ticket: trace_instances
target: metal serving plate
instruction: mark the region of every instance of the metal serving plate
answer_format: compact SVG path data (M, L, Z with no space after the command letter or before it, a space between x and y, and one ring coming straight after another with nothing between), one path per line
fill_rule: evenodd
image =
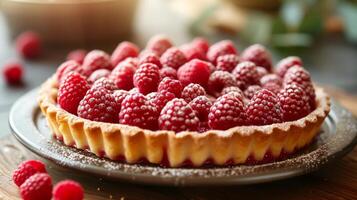
M336 102L332 100L332 108L321 129L321 133L315 142L309 146L309 148L289 159L282 161L267 164L255 165L245 165L209 168L165 168L157 166L120 163L97 157L91 153L66 146L52 138L49 127L36 102L38 90L33 90L28 93L19 99L13 106L10 113L9 122L14 135L23 145L35 153L60 165L92 174L112 179L123 180L139 183L162 185L212 185L235 184L249 184L267 182L302 175L317 169L338 157L340 157L351 151L357 142L357 124L351 113L342 107Z

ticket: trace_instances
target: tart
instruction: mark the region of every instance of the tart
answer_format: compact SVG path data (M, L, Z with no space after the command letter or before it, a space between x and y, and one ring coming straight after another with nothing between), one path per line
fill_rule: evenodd
M120 43L111 57L97 50L87 55L82 65L71 61L66 62L41 87L38 99L41 110L47 120L54 137L68 146L89 151L97 156L130 163L140 163L144 160L148 163L176 167L187 166L200 167L209 163L214 166L272 162L286 157L310 144L319 133L322 124L330 109L329 97L323 90L312 83L309 74L302 66L301 60L296 57L289 57L280 61L273 70L270 56L266 49L260 45L251 46L239 56L232 42L224 41L209 46L202 37L181 48L172 47L172 43L167 38L155 36L148 44L144 51L139 54L138 49L134 44L127 42ZM105 71L110 73L96 73L97 70Z

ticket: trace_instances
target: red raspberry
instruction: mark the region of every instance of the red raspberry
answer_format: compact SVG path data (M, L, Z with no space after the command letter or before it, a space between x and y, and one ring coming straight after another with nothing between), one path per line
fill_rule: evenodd
M87 51L82 49L76 49L78 50L74 50L70 52L69 52L66 59L68 60L66 61L72 60L79 63L80 64L82 64L87 53Z
M181 96L186 102L190 102L191 101L198 96L205 95L206 95L206 92L204 88L198 84L191 83L185 87L184 88L181 94Z
M147 44L146 49L153 52L159 56L160 56L168 49L173 46L171 41L166 36L162 35L156 35L149 40Z
M146 52L140 55L139 60L139 64L138 64L139 66L146 63L151 63L157 65L160 69L162 66L162 65L160 61L160 59L155 53L148 51L146 51Z
M23 56L23 57L28 59L32 59L36 58L41 54L42 50L41 40L38 34L34 32L29 31L21 34L16 38L16 48L17 52Z
M109 76L109 79L113 80L119 89L128 90L132 89L134 87L133 82L133 77L136 70L136 66L132 65L134 64L126 60L117 65L113 70Z
M43 173L47 173L45 164L42 162L38 160L26 160L28 161L24 161L24 162L20 164L23 165L30 165L35 168L37 172Z
M297 66L292 66L287 72L284 77L283 84L284 86L292 84L295 84L302 88L306 93L309 98L309 103L312 110L315 109L315 93L314 86L313 86L309 72L304 69L303 67Z
M100 69L95 71L88 77L87 81L91 84L92 84L96 81L102 78L107 78L110 74L112 72L106 69Z
M230 72L236 67L239 62L239 57L237 55L233 54L226 54L228 55L223 55L218 57L217 60L217 64L216 69L219 70Z
M138 88L135 87L133 88L127 92L129 93L129 94L140 93L138 89Z
M39 173L32 176L25 181L20 187L20 193L23 200L51 200L52 194L52 180L50 176L48 174L44 173Z
M92 50L86 55L84 59L83 64L84 75L87 76L88 76L93 72L99 69L107 69L112 70L113 67L110 62L110 58L108 54L103 51L99 50Z
M155 99L158 93L159 92L152 92L146 95L147 100L151 101Z
M183 53L187 59L187 61L194 59L206 60L206 55L204 51L195 46L191 44L185 44L180 47L180 49Z
M194 110L182 99L181 99L176 98L168 102L162 110L159 117L159 126L161 130L169 130L177 132L186 131L197 131L198 129L199 124L199 120L195 114Z
M79 103L85 95L88 89L90 88L85 78L76 72L70 72L65 78L59 87L57 101L61 108L65 110L70 113L75 114L77 113L77 108L79 104Z
M177 74L179 79L183 85L187 85L190 83L196 83L201 85L204 87L206 86L210 75L210 70L209 65L211 65L207 62L196 59L194 59L190 61L181 66L178 70Z
M29 164L21 163L18 167L13 173L12 179L14 183L18 186L20 186L30 177L35 174L39 172L33 166Z
M267 70L265 68L257 66L256 68L258 72L259 76L259 78L260 78L268 74L269 74Z
M275 94L277 94L281 89L281 85L274 82L270 82L266 83L264 86L263 84L263 88L268 90L274 93Z
M135 73L133 78L134 82L134 86L136 86L142 94L147 94L151 92L156 91L159 83L160 81L160 77L159 68L155 65L150 63L146 63L146 64L141 65Z
M82 74L83 70L82 66L77 62L72 60L70 60L63 63L58 67L56 72L57 80L58 80L60 84L66 76L71 72L79 72L77 73Z
M288 69L292 67L293 66L301 66L303 65L302 60L298 57L294 56L290 56L283 59L278 62L276 68L276 72L279 76L283 78L285 75Z
M238 93L241 97L242 99L244 95L242 90L238 87L234 86L229 86L231 87L227 87L222 90L221 95L221 96L229 93L232 92Z
M162 80L164 78L167 77L174 79L177 79L177 73L176 69L169 67L164 67L160 69L160 76Z
M227 40L223 40L221 41L216 43L212 45L209 49L207 53L207 59L212 63L215 65L216 65L217 58L220 56L229 54L233 54L237 55L238 54L232 41Z
M177 97L180 97L183 89L183 87L180 81L176 80L166 77L160 83L158 87L158 92L163 91L165 90L170 92L174 94L176 98Z
M88 91L84 97L80 102L78 108L78 116L87 119L94 121L114 123L118 122L118 116L120 105L117 105L114 96L111 91L103 87L93 87Z
M251 99L256 93L262 89L259 85L252 85L248 87L244 92L244 94L246 98Z
M108 90L113 92L114 90L118 90L118 89L115 83L111 80L107 78L103 77L104 78L101 78L94 82L91 88L102 87Z
M194 39L191 43L191 45L200 50L206 54L210 46L209 42L204 38L198 37Z
M121 104L125 98L129 93L128 91L122 90L115 90L113 93L113 94L115 101L119 108L119 112L121 109Z
M283 84L282 83L282 80L278 75L274 74L268 74L264 76L260 79L260 84L263 86L268 83L275 83L279 85Z
M169 91L163 90L164 91L157 92L155 96L153 97L148 97L153 99L150 101L155 105L159 113L165 105L171 100L175 98L175 95Z
M199 124L198 131L200 133L206 132L206 131L210 130L210 128L207 121L202 122L202 120Z
M208 89L209 93L216 97L220 96L220 95L222 91L225 87L236 86L237 86L236 81L233 75L230 73L226 71L216 71L212 73L208 81Z
M270 124L283 122L282 110L281 109L278 98L275 94L265 89L261 90L255 94L247 106L247 111L246 109L248 124L251 125L268 125Z
M112 54L110 59L113 66L115 66L121 62L122 61L129 57L137 57L139 54L139 48L134 44L130 42L126 41L122 42L116 47L116 48Z
M143 94L137 93L131 93L126 96L121 105L121 110L119 114L119 120L121 124L132 125L130 126L135 126L146 129L155 130L157 129L158 121L157 123L158 118L158 114L159 114L156 107L150 102L147 99Z
M54 188L53 189L53 200L83 200L84 196L84 192L82 186L78 183L74 181L70 180L63 180L65 181L58 182Z
M268 72L272 71L272 61L270 53L267 51L265 47L259 44L255 44L251 46L250 46L242 52L241 56L241 60L244 61L249 61L255 63L257 67L258 66L264 67Z
M237 126L244 125L245 123L246 116L245 116L243 99L237 98L239 97L235 95L237 93L228 93L218 98L214 103L210 110L208 117L209 121L208 122L209 126L213 129L224 130Z
M259 74L254 63L250 62L241 62L243 63L239 63L232 73L235 77L237 81L238 86L243 90L247 88L250 84L251 85L259 84Z
M4 78L9 85L13 85L20 84L22 81L23 72L23 68L21 64L16 62L10 62L6 64L5 65L3 69L2 68L2 73Z
M172 47L170 48L164 52L160 58L160 61L163 66L164 66L173 67L171 68L177 69L182 65L187 62L187 58L185 56L182 51L175 47Z
M278 93L279 102L281 106L282 110L283 116L284 121L290 121L297 120L303 117L304 117L310 113L309 99L305 92L304 92L302 88L296 85L292 84L293 85L288 85L284 88Z
M204 122L208 120L208 116L210 109L212 105L212 102L205 96L199 96L195 98L189 103L189 104L194 111L195 111L196 115L200 120L202 122Z

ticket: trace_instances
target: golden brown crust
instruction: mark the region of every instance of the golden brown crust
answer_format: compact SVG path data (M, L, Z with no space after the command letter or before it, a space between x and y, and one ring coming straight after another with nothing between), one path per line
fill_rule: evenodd
M156 131L146 130L136 127L125 125L90 121L71 114L58 107L56 103L57 93L57 82L55 77L51 77L41 87L38 100L42 113L44 114L53 133L58 138L62 138L65 145L74 146L79 149L87 149L98 156L104 156L110 159L116 160L123 157L128 163L134 163L145 157L150 163L159 164L166 156L170 166L175 167L182 165L184 161L190 160L194 166L200 166L209 159L216 165L222 165L229 161L235 164L245 163L249 156L254 156L255 160L261 161L265 155L269 150L273 156L279 156L282 151L290 153L309 144L318 133L321 126L330 109L330 102L329 98L321 88L316 87L317 104L317 108L307 116L298 120L294 121L262 126L241 126L232 128L224 131L212 130L203 133L191 132Z

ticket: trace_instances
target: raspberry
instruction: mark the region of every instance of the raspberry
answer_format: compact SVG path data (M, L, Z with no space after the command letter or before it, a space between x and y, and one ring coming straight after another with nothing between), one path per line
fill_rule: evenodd
M168 49L173 46L171 41L166 36L162 35L157 35L153 37L148 41L148 42L146 49L153 52L159 56L160 56Z
M84 196L84 192L82 186L78 183L74 181L70 180L65 180L56 184L53 190L53 200L83 200Z
M315 92L313 84L312 84L310 75L303 67L297 66L292 66L287 72L284 77L283 84L285 86L291 84L295 84L302 88L306 93L309 98L309 102L311 109L314 109L315 107Z
M259 78L260 78L268 74L268 72L265 68L257 66L256 68L258 72L259 76Z
M6 64L5 65L3 69L2 68L2 73L4 77L4 78L9 85L13 85L20 84L22 81L23 71L23 67L20 63L14 62L10 62Z
M245 123L245 118L246 118L244 110L244 104L242 100L235 95L233 95L237 93L228 93L218 98L214 103L210 109L210 111L208 117L208 122L209 126L213 129L224 130L237 126L246 124Z
M151 101L155 99L158 93L159 92L152 92L146 95L147 100Z
M264 76L260 79L260 84L263 86L268 83L275 83L279 85L283 84L282 83L282 80L278 75L274 74L268 74Z
M107 78L103 77L104 78L101 78L94 82L91 88L102 87L110 91L118 90L118 89L115 83L111 80Z
M258 85L252 85L248 87L244 92L245 98L246 96L249 100L250 99L254 96L256 92L260 91L262 88Z
M244 95L242 91L239 87L233 86L229 86L231 87L227 87L222 90L221 95L221 96L227 94L231 92L237 93L243 98Z
M133 88L127 92L131 94L137 93L140 93L138 89L139 88L134 88L136 87Z
M276 66L276 72L279 76L283 78L285 75L288 69L292 67L293 66L302 66L303 64L300 58L295 56L289 56L291 57L287 57L279 61Z
M57 69L56 73L57 79L59 82L59 83L63 81L63 80L69 73L74 71L75 72L79 72L77 73L82 74L83 69L81 65L77 62L72 60L70 60L61 64Z
M266 83L263 87L263 88L268 90L274 93L275 94L276 94L280 91L281 87L281 85L274 82L270 82Z
M123 101L121 105L121 110L119 114L119 120L121 124L124 124L152 130L156 130L158 123L157 125L158 114L159 114L156 107L150 102L147 99L143 94L137 93L131 93L126 96Z
M185 87L184 88L181 94L181 96L186 102L190 102L191 101L198 96L205 95L206 95L206 92L204 88L198 84L191 83Z
M206 132L206 131L210 130L210 126L209 128L208 122L204 121L203 123L202 120L199 124L198 131L200 133Z
M196 83L201 85L204 87L206 86L210 75L210 70L209 65L211 65L207 62L196 59L194 59L190 61L181 66L178 70L177 74L179 79L183 85L187 85L190 83Z
M305 92L304 92L302 88L296 85L292 84L293 85L288 85L284 88L278 93L279 102L281 106L282 110L283 116L284 121L291 121L299 119L309 114L310 112L309 99Z
M212 73L208 81L208 90L210 93L211 94L217 97L218 95L219 97L222 91L225 87L233 86L237 86L236 81L234 77L231 73L224 71L216 71Z
M183 53L187 59L187 61L194 59L206 60L206 55L204 51L195 46L191 44L185 44L180 47L180 49Z
M200 120L202 122L204 122L208 120L208 117L209 111L212 105L212 102L205 96L199 96L195 98L189 103L189 104L194 111L195 111L196 115Z
M204 38L198 37L194 39L191 43L191 45L200 50L204 53L206 54L208 50L210 45L208 41Z
M30 177L35 174L39 172L33 166L29 164L21 163L18 167L13 173L12 179L14 183L18 186L20 186Z
M162 65L160 61L160 59L155 53L148 51L146 52L141 55L140 54L139 62L139 66L146 63L151 63L157 65L160 69L162 66Z
M281 109L278 98L275 94L265 89L261 90L255 94L247 106L247 111L246 109L248 124L251 125L268 125L270 124L283 122L282 110Z
M187 59L183 53L179 49L175 47L172 47L170 48L164 52L160 58L160 61L163 66L166 66L171 67L175 69L177 69L182 65L187 62Z
M70 52L69 52L66 59L67 59L67 61L71 60L77 62L77 63L82 64L87 53L87 51L82 49L76 49L78 50L74 50Z
M85 78L76 72L70 72L65 78L59 87L57 101L61 108L65 110L70 113L75 114L77 113L77 108L79 104L79 103L85 95L88 89L90 88Z
M160 77L159 68L155 65L150 63L146 63L146 64L141 65L135 73L133 78L134 82L134 86L138 88L140 93L144 94L148 94L149 93L157 90L158 85L160 81Z
M241 62L243 63L239 63L232 73L235 77L238 85L240 89L244 90L245 89L250 85L260 84L259 83L259 75L255 64L251 62Z
M218 57L217 60L217 64L216 69L219 70L230 72L236 67L239 62L239 57L237 55L233 54L226 54L228 55L223 55Z
M171 100L175 98L175 95L169 91L163 90L164 91L157 92L155 96L149 98L152 98L151 102L155 105L159 113L165 105Z
M19 54L25 58L30 59L32 59L36 58L41 54L42 50L41 40L38 34L34 32L28 31L19 35L16 39L16 49Z
M169 67L164 67L160 69L160 76L162 80L164 78L167 77L174 79L177 79L177 73L176 69Z
M44 173L39 173L32 176L25 181L20 187L20 193L23 200L51 200L52 194L52 180L50 176L48 174Z
M207 59L212 63L215 65L216 65L216 61L219 56L230 54L234 54L236 55L238 54L232 41L228 40L223 40L221 41L216 43L211 46L208 50L207 55Z
M195 114L194 110L182 99L181 99L176 98L168 102L162 110L159 117L159 125L161 130L169 130L177 132L184 131L197 131L198 129L199 124L199 120Z
M102 78L105 78L109 76L111 72L112 71L110 71L106 69L100 69L95 71L88 77L87 81L91 84L98 80Z
M97 86L99 87L93 87L89 90L87 92L83 99L80 102L78 108L78 116L87 119L94 121L114 123L118 122L118 116L120 105L117 105L114 96L111 91L103 87Z
M133 84L133 78L136 68L133 64L127 60L125 60L117 65L113 70L109 76L109 79L113 80L119 89L128 90L132 89L134 85Z
M44 163L38 160L26 160L28 161L24 161L21 165L30 165L35 168L37 172L44 173L48 172L46 171L46 167Z
M160 83L158 87L158 92L163 91L165 90L174 94L175 96L176 97L180 97L183 89L183 87L180 81L176 80L166 77Z
M84 59L83 64L84 75L87 76L88 76L93 72L99 69L107 69L111 70L113 68L110 62L110 58L108 54L103 51L99 50L92 50L86 55Z
M264 67L268 72L272 71L272 61L270 53L267 51L265 47L259 44L255 44L250 46L243 51L241 55L241 60L244 61L249 61L255 63L257 67L258 66Z
M139 48L134 44L130 42L126 41L122 42L116 47L116 48L112 54L110 59L113 66L115 66L122 61L129 57L137 57L139 53Z

